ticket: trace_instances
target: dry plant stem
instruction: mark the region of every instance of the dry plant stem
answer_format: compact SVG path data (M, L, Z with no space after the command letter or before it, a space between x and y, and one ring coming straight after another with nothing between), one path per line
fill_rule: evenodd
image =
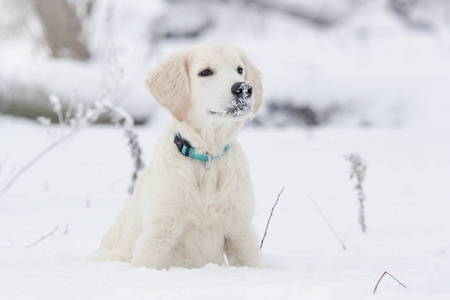
M308 194L308 196L315 207L332 232L341 245L344 251L345 250L346 250L345 244L344 244L335 231L322 212L318 206L314 201L311 196L311 195Z
M100 91L99 100L94 102L93 108L86 111L81 103L77 106L76 113L73 113L75 104L75 91L73 92L68 109L65 115L62 112L60 99L55 95L50 95L49 99L54 112L57 114L60 128L62 129L64 125L69 125L73 128L68 132L52 143L26 164L18 171L4 184L0 184L0 194L5 193L13 184L22 175L33 165L57 146L72 136L80 130L89 126L96 122L100 116L105 113L109 113L112 117L114 123L123 127L127 136L132 153L135 167L132 176L132 182L129 191L132 192L139 172L144 166L141 159L141 150L139 145L137 136L132 129L134 122L131 116L124 110L118 107L113 104L116 97L118 87L123 75L123 70L117 67L111 72L109 72L109 76ZM115 62L117 65L117 58Z
M132 158L134 159L134 169L133 171L131 184L128 190L129 194L133 193L138 176L138 173L145 167L141 159L141 151L137 135L133 132L131 128L125 128L125 132L128 139L128 143L131 149Z
M406 289L407 289L407 287L392 275L386 271L385 271L380 278L377 283L374 289L373 294L375 294L380 283L383 278L386 274L388 275L396 281L402 286Z
M41 242L47 238L51 236L53 236L54 233L59 229L59 225L57 225L52 231L45 235L41 236L41 238L33 243L25 247L25 249L28 249L32 247Z
M261 241L260 248L261 249L262 249L263 243L265 239L268 229L271 218L273 214L275 208L279 200L279 199L285 188L283 187L277 198L275 203L272 208L267 224L265 230L265 232Z
M51 144L25 165L18 171L16 173L3 187L0 191L0 195L1 194L5 193L20 176L24 173L34 164L38 161L62 142L77 133L81 127L77 127Z
M364 213L365 206L364 201L365 203L366 199L362 183L364 182L366 170L367 168L361 157L358 153L352 153L354 154L347 155L346 158L351 164L350 169L350 180L355 176L356 182L355 188L358 192L358 201L360 205L359 210L359 221L362 232L366 232L367 228L365 218L365 211Z

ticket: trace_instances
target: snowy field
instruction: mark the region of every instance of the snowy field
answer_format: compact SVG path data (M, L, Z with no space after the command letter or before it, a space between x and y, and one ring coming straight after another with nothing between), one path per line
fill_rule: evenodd
M105 90L136 119L149 121L137 129L145 163L149 163L156 140L170 116L148 94L143 83L144 74L171 52L202 43L220 43L237 45L246 51L254 64L263 72L265 103L259 113L259 126L247 126L238 138L249 158L256 197L255 229L262 239L271 208L283 187L262 251L263 267L259 269L239 268L210 265L194 270L175 268L165 271L130 268L129 264L115 262L95 263L88 260L127 201L133 163L123 130L112 126L95 125L81 131L57 147L23 174L0 198L0 299L346 299L417 299L446 300L450 299L450 63L450 5L445 1L421 1L437 5L419 11L418 20L425 18L432 25L428 30L414 28L389 6L389 0L357 1L319 0L244 1L250 3L301 4L314 14L335 16L337 21L330 28L321 28L279 11L250 6L243 9L238 1L180 1L98 0L91 16L83 21L86 40L93 56L86 62L50 58L42 44L35 17L25 10L15 11L27 14L26 30L6 35L4 22L15 15L6 9L0 10L0 190L12 175L55 140L60 132L58 124L47 128L36 122L2 115L2 111L17 100L37 102L35 91L39 91L45 105L49 94L55 94L66 104L73 99L91 105ZM336 113L316 128L290 127L297 120L269 109L271 105L289 104L310 107L320 114L336 107ZM363 183L366 200L367 233L362 233L358 223L358 205L354 179L350 179L350 163L343 157L354 152L359 153L367 165L367 175ZM154 30L159 21L166 30L191 29L203 21L212 25L198 37L158 39ZM311 197L345 245L344 250L312 202ZM385 270L396 277L407 289L388 276L382 280L375 295L372 291ZM121 80L110 80L117 71L123 72ZM1 6L16 0L0 0Z
M29 170L4 194L0 195L0 299L405 299L450 299L450 187L450 143L448 130L417 129L387 130L335 128L283 130L245 128L238 137L249 158L257 201L254 223L258 235L262 237L270 211L281 189L285 187L274 213L262 251L263 265L261 269L237 268L212 265L192 270L174 268L167 271L131 268L129 264L116 262L96 263L89 261L89 256L98 247L100 240L128 199L127 190L132 169L130 156L122 130L109 126L94 126L79 133L46 156ZM3 165L1 180L5 180L13 168L19 168L49 144L56 126L49 130L35 123L7 117L0 117L0 155ZM357 194L354 181L349 179L349 164L343 156L354 151L360 153L368 168L363 186L367 197L366 208L368 232L364 234L359 228ZM146 126L137 129L147 163L162 126ZM312 197L346 246L345 252L307 196ZM403 289L391 278L385 276L374 296L372 292L379 278L386 270L408 287ZM57 228L53 235L34 245L42 236Z

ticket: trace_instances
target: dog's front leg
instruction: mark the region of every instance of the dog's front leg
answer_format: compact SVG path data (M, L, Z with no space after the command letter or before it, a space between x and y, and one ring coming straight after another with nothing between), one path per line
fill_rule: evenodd
M158 269L162 269L170 267L170 261L171 255L178 242L178 240L182 233L182 228L176 219L167 219L156 222L152 222L147 226L139 237L136 243L131 262L132 267L143 267Z
M246 225L238 226L234 227L237 229L228 234L225 238L225 252L227 256L228 262L230 266L237 266L260 267L260 250L258 244L258 239L255 231L252 227L250 223Z

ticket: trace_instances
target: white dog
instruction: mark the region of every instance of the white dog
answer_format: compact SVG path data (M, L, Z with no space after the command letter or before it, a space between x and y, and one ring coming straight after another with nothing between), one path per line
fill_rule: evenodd
M131 262L131 266L164 269L172 267L198 268L210 262L221 265L225 264L225 253L229 265L257 267L261 261L258 240L252 225L254 210L254 197L247 159L235 137L248 118L252 118L262 103L262 90L260 73L241 50L233 47L220 45L203 45L188 49L186 52L173 54L164 60L159 67L149 73L146 79L146 86L160 104L172 113L174 118L159 139L155 148L151 165L144 171L131 198L103 238L100 246L93 259L99 261L111 260Z

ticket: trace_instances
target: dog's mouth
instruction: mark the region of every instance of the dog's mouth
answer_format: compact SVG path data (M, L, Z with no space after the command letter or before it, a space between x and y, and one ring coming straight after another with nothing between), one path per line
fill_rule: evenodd
M242 97L238 98L235 98L229 102L228 101L227 107L223 110L217 111L213 111L209 110L208 113L212 115L221 116L227 116L235 118L238 118L247 116L251 114L253 109L253 99L250 97Z
M251 114L252 110L252 105L251 103L247 105L235 106L237 105L232 105L226 109L225 110L217 111L213 111L209 110L207 114L218 116L226 116L230 117L237 118L243 117L248 115ZM235 100L231 101L234 102Z

